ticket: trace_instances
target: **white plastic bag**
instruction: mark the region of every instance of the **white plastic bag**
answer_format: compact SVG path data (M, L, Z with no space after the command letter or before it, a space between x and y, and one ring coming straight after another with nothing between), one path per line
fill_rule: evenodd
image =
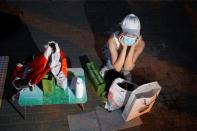
M121 108L125 103L126 100L127 102L126 96L129 96L131 92L132 91L129 91L120 87L119 84L120 83L126 82L130 84L133 84L131 83L130 83L127 81L121 78L116 78L118 79L115 79L110 87L108 94L108 100L105 104L105 109L107 109L109 111L113 111L113 110ZM137 85L134 85L135 89Z
M161 86L157 83L159 82L154 82L146 84L140 86L132 92L129 98L122 114L122 118L123 117L125 121L128 121L137 117L141 115L150 111L156 99L160 92L161 88Z

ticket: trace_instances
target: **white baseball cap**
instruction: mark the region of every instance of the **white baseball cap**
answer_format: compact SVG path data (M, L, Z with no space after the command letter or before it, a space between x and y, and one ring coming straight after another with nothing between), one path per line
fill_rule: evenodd
M140 34L140 21L137 16L133 14L130 14L126 16L121 23L121 27L123 32L126 33L130 34L134 36L139 36Z

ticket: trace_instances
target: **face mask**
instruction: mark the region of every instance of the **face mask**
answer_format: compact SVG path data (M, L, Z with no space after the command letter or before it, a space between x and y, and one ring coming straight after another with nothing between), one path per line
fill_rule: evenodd
M136 41L137 37L133 38L129 37L125 35L124 37L123 35L123 40L124 44L127 44L125 45L129 46L133 45Z

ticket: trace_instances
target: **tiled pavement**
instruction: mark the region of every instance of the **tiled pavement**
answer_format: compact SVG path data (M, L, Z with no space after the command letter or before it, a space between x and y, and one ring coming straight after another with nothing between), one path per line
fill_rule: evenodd
M193 131L197 130L197 107L196 103L197 97L197 64L196 60L197 56L196 52L197 42L196 36L197 32L196 24L197 22L197 2L143 2L121 1L112 2L112 1L86 0L78 2L16 2L10 3L12 6L5 5L0 7L1 29L0 34L0 56L6 55L10 58L7 76L5 86L6 93L4 93L4 98L9 96L11 91L15 91L11 87L10 81L13 67L16 62L20 61L26 56L39 52L42 48L43 44L50 40L55 40L59 43L63 50L70 58L72 67L79 67L80 63L78 59L79 55L87 55L90 60L94 60L98 66L101 65L100 54L100 48L110 33L117 28L117 23L128 13L133 12L140 17L142 25L142 34L146 43L145 51L141 56L136 67L133 71L134 81L139 84L158 80L163 88L159 97L151 112L145 115L141 116L143 123L141 126L125 130L140 130L144 131L155 130L189 130ZM26 119L24 120L5 99L0 110L0 129L7 130L23 131L30 130L57 130L55 131L69 130L67 119L67 115L82 112L76 105L55 105L28 107L26 110ZM96 96L88 80L87 82L88 100L85 112L93 111L100 103ZM21 21L18 17L10 14L18 14L22 10L24 14L21 17ZM24 108L18 107L22 114L25 112Z
M4 87L5 82L7 71L9 59L9 56L0 56L0 107L1 109L2 95L3 97Z

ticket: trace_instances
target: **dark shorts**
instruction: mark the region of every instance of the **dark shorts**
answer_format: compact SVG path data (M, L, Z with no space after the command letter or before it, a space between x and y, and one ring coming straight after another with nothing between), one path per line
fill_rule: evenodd
M101 51L102 49L102 56L105 62L105 65L110 69L112 69L113 68L111 60L111 57L109 49L107 46L107 44L106 44L102 47Z

